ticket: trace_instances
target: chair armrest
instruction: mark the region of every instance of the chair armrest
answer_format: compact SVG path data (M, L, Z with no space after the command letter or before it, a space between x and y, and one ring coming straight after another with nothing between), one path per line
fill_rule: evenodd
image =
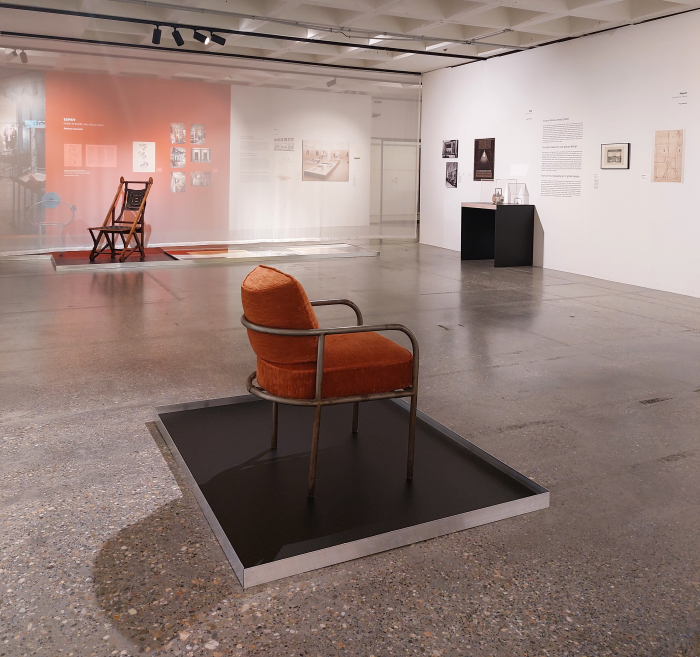
M315 400L320 401L322 397L323 366L325 345L325 335L332 335L384 331L400 331L407 335L411 341L413 356L412 390L415 391L417 386L419 359L419 349L416 337L408 328L399 324L367 325L360 325L352 327L338 327L322 329L287 329L267 327L253 324L248 320L244 314L241 318L241 322L247 329L262 333L281 336L296 337L319 337L318 343L316 367ZM332 305L327 302L322 302L317 305ZM341 302L346 300L336 300Z
M363 324L363 320L361 312L358 306L353 302L347 299L331 299L329 300L316 300L310 302L311 306L345 305L351 307L354 311L356 315L358 324L357 325L359 326Z
M256 332L264 333L273 335L293 337L317 337L329 335L346 334L366 332L389 331L399 331L405 333L409 338L412 344L412 348L415 356L418 351L418 344L414 334L408 328L403 325L398 324L364 325L345 327L322 328L316 329L288 329L267 327L254 324L247 319L245 315L242 315L241 322L245 327Z

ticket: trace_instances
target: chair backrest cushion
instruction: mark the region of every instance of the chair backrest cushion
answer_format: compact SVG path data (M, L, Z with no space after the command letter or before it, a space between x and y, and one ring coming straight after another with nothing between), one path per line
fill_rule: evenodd
M259 265L244 279L241 288L243 310L247 319L254 324L272 328L301 329L320 328L315 313L301 284L291 276L271 267ZM257 356L264 360L276 363L295 363L315 361L317 354L317 338L277 336L256 332L249 329L248 334L251 345Z

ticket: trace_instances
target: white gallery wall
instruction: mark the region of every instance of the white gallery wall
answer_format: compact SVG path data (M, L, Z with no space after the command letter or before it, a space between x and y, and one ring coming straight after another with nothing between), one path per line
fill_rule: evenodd
M700 297L700 32L699 11L481 62L425 74L423 86L421 184L421 242L458 251L460 243L460 202L481 200L481 182L473 182L473 155L475 138L496 138L495 178L514 178L527 183L531 203L535 204L545 239L536 249L539 264L551 268L615 281ZM567 172L573 180L580 176L581 194L566 197L542 195L542 180L551 182L551 172L542 171L543 126L568 122L583 122L583 138L576 144L583 154L580 170ZM684 130L684 175L681 183L653 182L655 130ZM631 142L630 170L600 170L601 143ZM459 139L459 180L457 189L446 188L442 140ZM514 166L527 174L510 176Z
M372 100L372 137L386 139L418 140L420 136L420 101L409 99L389 99L374 96Z
M232 238L239 240L291 240L311 238L348 238L363 232L361 227L369 225L370 186L371 96L365 95L338 94L307 91L233 86L232 90L231 143L230 228ZM329 145L333 150L346 143L349 148L349 172L346 181L302 180L302 149L304 142ZM276 150L291 145L293 150Z

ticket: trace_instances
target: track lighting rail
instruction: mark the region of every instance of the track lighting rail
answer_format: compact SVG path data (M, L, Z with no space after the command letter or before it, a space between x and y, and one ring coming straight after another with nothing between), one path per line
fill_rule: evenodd
M23 38L70 43L96 45L150 51L154 53L182 53L222 58L255 61L260 61L315 68L356 71L366 73L382 73L415 77L422 77L420 72L398 70L372 67L355 66L278 58L214 51L154 46L143 44L131 44L101 40L96 40L72 37L63 37L52 35L31 34L8 31L0 31L0 36Z
M156 20L144 19L97 13L47 7L41 7L0 2L0 9L7 9L102 20L154 26L152 43L159 45L162 32L161 27L168 27L173 29L173 38L179 47L185 44L179 29L192 30L194 38L206 45L209 40L224 46L225 40L221 34L278 40L357 49L361 50L374 51L478 61L488 58L474 55L463 55L443 52L391 47L358 43L326 40L283 35L220 28ZM208 38L203 32L210 34ZM474 45L480 45L476 41Z
M376 38L377 30L371 30L347 26L333 26L308 22L297 21L275 17L241 13L225 10L192 6L185 6L162 2L154 2L150 0L108 0L112 2L126 4L135 4L141 7L152 7L158 10L168 9L168 10L212 15L278 24L293 27L298 27L331 33L350 34L359 38L365 38L372 39ZM492 32L483 36L470 39L458 39L416 34L404 34L386 31L382 31L382 35L388 40L403 41L417 41L441 43L447 41L454 45L482 45L497 48L505 48L513 50L529 50L534 46L523 46L489 42L483 40L514 31L508 28Z

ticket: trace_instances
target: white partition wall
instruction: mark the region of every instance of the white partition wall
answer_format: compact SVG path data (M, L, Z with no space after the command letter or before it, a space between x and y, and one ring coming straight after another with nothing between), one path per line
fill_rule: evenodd
M460 248L460 202L481 200L481 183L473 180L474 139L495 137L495 176L526 182L543 230L543 248L539 263L550 268L700 297L700 211L697 188L700 170L700 13L694 12L425 75L423 79L421 190L421 242L451 249ZM683 131L682 182L655 182L655 151L656 131ZM601 169L601 144L631 143L630 169ZM458 188L445 187L445 160L441 156L442 140L459 139Z
M331 79L324 74L295 72L290 81L259 70L255 85L95 73L34 70L31 64L17 71L5 59L0 68L0 253L26 253L57 250L82 250L93 245L87 228L102 224L121 178L143 181L153 178L146 216L146 241L149 246L307 240L326 241L378 238L415 238L417 215L417 171L415 154L419 132L420 76L347 73ZM373 138L389 147L383 164L373 170L371 156ZM372 220L371 188L378 193L379 221ZM58 195L62 203L43 205L44 194ZM141 106L122 102L126 97L140 97Z
M231 236L239 240L290 240L312 238L365 236L369 224L371 96L364 96L277 89L232 87L230 218Z

